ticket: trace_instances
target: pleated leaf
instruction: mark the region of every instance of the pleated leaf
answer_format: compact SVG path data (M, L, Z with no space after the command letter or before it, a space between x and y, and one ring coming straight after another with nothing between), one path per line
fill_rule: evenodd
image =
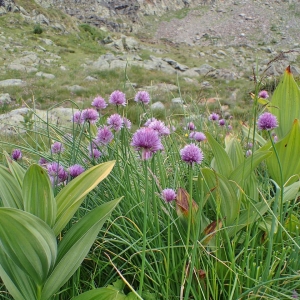
M265 159L271 156L273 152L269 151L255 151L253 155L245 159L240 165L236 167L234 171L230 174L229 179L236 182L238 185L242 185L243 181L247 180L248 178L256 167Z
M286 183L291 176L296 175L300 175L300 161L299 157L300 149L300 123L298 119L294 121L291 131L290 131L283 139L274 145L277 151L282 168L283 178L283 183ZM273 148L269 148L273 153L273 155L267 159L267 164L269 173L272 178L280 185L280 171L277 159ZM289 180L289 184L291 184L297 180L297 177L293 180Z
M36 299L36 287L34 283L30 277L26 274L6 255L4 251L0 247L0 276L10 294L12 295L15 300L29 300Z
M300 91L298 86L294 79L289 66L288 66L284 74L282 79L275 90L269 107L269 111L277 117L279 124L278 128L274 129L280 141L288 132L289 132L295 119L300 119Z
M7 152L4 152L9 169L12 174L15 178L19 184L22 189L23 183L24 176L26 171L15 161L11 159Z
M95 166L84 172L80 175L71 181L67 186L62 189L56 197L57 209L57 215L55 224L53 229L56 235L58 235L70 220L73 216L83 201L85 196L92 190L104 179L108 176L112 169L116 161L111 161L109 162L103 163Z
M102 226L121 199L117 199L99 206L90 212L74 225L70 229L63 238L58 247L58 256L53 270L47 280L42 291L42 299L48 299L70 278L80 265L84 259L95 240Z
M211 147L211 149L214 155L214 158L211 164L214 169L219 173L226 177L227 177L232 173L233 169L233 165L231 160L229 156L225 150L210 134L210 133L206 132L205 134L209 143Z
M24 210L38 217L48 224L51 228L54 225L56 217L56 203L53 192L50 180L48 175L46 171L40 166L36 164L32 164L28 169L24 177L23 189L22 190L24 205Z
M8 169L1 165L0 166L0 197L2 200L4 208L5 207L9 207L14 208L23 209L23 205L22 192L20 187L16 179L15 178Z
M230 158L232 162L234 168L235 168L243 162L245 157L244 154L240 141L239 141L234 137L230 135L227 135L225 138L225 150Z
M237 189L235 184L227 179L226 177L211 170L207 168L203 168L202 172L205 182L205 194L210 193L208 192L212 190L211 195L208 200L208 202L215 211L218 204L219 205L222 217L226 219L226 225L232 224L238 215L240 208L240 201L237 195Z
M0 246L7 256L25 273L34 281L36 285L42 285L46 279L49 271L52 267L56 258L57 248L56 239L53 232L47 224L33 215L17 209L11 208L0 208Z

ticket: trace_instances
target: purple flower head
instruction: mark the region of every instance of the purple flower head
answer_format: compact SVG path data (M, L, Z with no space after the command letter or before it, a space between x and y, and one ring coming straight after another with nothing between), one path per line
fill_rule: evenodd
M55 142L51 145L51 149L52 153L56 154L60 154L60 153L64 152L65 149L64 148L62 144L63 143L58 142Z
M296 290L293 290L292 294L292 298L297 299L299 299L299 295Z
M192 132L189 136L189 138L195 140L199 142L206 140L206 137L204 133L200 132Z
M109 103L116 105L119 105L126 106L126 98L124 93L118 90L115 91L111 94L109 99Z
M123 126L123 118L118 114L114 114L110 116L107 120L107 124L108 124L110 128L114 129L115 131L119 131Z
M209 116L209 120L214 121L218 121L220 117L217 113L213 113Z
M276 134L273 138L274 143L278 142L278 136Z
M96 108L97 111L102 110L100 109L105 109L107 106L107 104L103 98L99 96L98 96L92 101L91 105Z
M247 143L247 148L249 149L253 148L253 144L250 142Z
M42 157L40 158L38 164L39 162L39 165L43 166L47 166L45 165L49 162L44 158Z
M230 132L232 130L232 126L230 125L228 125L227 128Z
M78 164L76 164L69 167L69 172L70 176L74 178L78 176L82 173L83 173L85 169L80 165Z
M157 152L159 150L163 150L163 146L157 131L156 131L151 128L144 127L139 129L134 133L131 144L137 151L142 151L142 160L146 160L152 157L153 153Z
M91 124L95 124L98 121L99 117L99 113L94 109L86 109L82 111L82 115L81 116L83 120L83 121L90 122Z
M261 98L265 99L269 98L268 92L264 90L263 90L259 92L258 96Z
M145 122L144 127L148 127L152 122L157 121L157 119L153 117L149 119Z
M182 150L181 148L180 153L182 160L192 165L194 163L198 163L199 165L202 161L204 157L204 155L202 151L199 147L194 144L188 144L190 145L186 145Z
M161 196L164 201L168 203L175 200L177 195L176 196L176 192L172 189L168 188L166 189L165 189L161 192Z
M224 119L220 119L222 120L219 120L219 124L221 127L225 126L226 123Z
M152 122L148 125L148 128L152 128L154 130L158 132L159 136L168 135L170 134L170 132L169 128L165 126L164 122L163 122L159 120L156 120Z
M123 118L123 123L125 128L130 129L131 129L132 124L130 120L124 117Z
M20 149L15 149L13 150L11 155L12 159L16 161L21 160L22 156L22 153Z
M50 176L51 182L56 183L61 183L65 181L68 177L68 173L64 170L63 166L62 166L56 162L51 162L53 163L48 163L47 166L48 175Z
M259 130L265 130L269 131L279 126L278 125L278 124L276 116L273 115L273 114L266 112L259 116L259 117L257 121L257 125Z
M81 113L82 115L81 111L76 111L73 116L72 121L77 124L81 124L85 121L82 119Z
M189 122L187 125L187 129L191 131L195 130L196 128L193 122Z
M99 150L94 148L93 150L92 148L92 152L90 148L89 150L89 156L92 158L97 159L102 155L100 151Z
M144 91L139 91L135 96L134 101L145 104L148 104L150 101L150 96L148 92Z
M248 157L252 155L252 150L250 149L246 151L246 157Z
M113 134L108 126L104 126L98 129L98 131L96 141L97 144L101 144L106 145L110 143L113 139Z

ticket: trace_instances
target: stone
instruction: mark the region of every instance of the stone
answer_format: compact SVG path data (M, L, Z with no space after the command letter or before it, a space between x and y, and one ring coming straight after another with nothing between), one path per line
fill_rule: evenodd
M69 91L74 93L77 92L85 90L86 89L81 86L77 85L75 85L71 86L67 87L67 88Z
M97 81L97 79L91 76L87 76L85 79L85 81Z
M55 77L55 75L47 73L41 72L39 72L35 74L37 75L35 76L44 78L49 79L54 79Z
M197 73L201 75L205 75L209 73L210 72L215 70L216 69L208 64L205 64L201 65L201 66L197 68L193 68L193 70L197 72Z
M22 64L14 63L11 64L6 67L11 70L13 70L25 72L29 73L34 72L38 71L37 70L37 68L33 67L29 67Z
M7 93L3 93L5 94L0 94L0 105L8 104L11 103L11 98L9 94Z
M37 16L33 17L33 20L38 24L43 24L48 26L50 25L50 21L42 14L38 14Z
M175 105L183 105L184 103L184 101L179 97L177 98L173 98L171 101L172 104Z
M151 105L151 110L165 110L165 107L163 103L159 101L157 102L156 102Z
M26 85L26 82L20 79L8 79L0 81L0 87L15 86L22 86Z
M45 44L49 46L54 45L54 42L52 40L45 38L41 38L40 40L45 43Z

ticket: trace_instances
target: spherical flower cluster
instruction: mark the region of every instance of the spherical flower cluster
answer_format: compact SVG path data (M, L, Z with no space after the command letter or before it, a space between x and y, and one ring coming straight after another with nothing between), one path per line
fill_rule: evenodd
M189 122L187 125L187 129L191 131L195 130L196 128L193 122Z
M259 92L258 96L261 98L265 99L269 98L268 92L264 90L263 90Z
M152 128L154 130L158 132L159 136L168 135L170 134L170 130L165 124L165 123L159 120L155 120L151 122L148 126L148 128Z
M16 161L21 160L22 156L22 153L20 149L15 149L13 150L11 155L12 159Z
M78 164L76 164L71 166L70 166L68 170L69 170L69 173L72 178L74 178L78 176L86 170L83 168L84 167Z
M190 132L189 138L193 140L195 140L199 142L206 140L206 137L204 133L200 132L192 132L191 134Z
M125 117L123 117L123 123L125 128L130 129L131 129L132 124L130 120Z
M107 120L107 124L108 124L110 128L114 129L116 131L120 131L123 126L123 118L118 114L114 114L110 116Z
M135 96L134 101L139 103L148 104L149 104L150 100L150 96L148 92L146 91L139 91Z
M276 116L273 115L273 114L266 112L259 116L259 117L257 121L257 125L259 130L265 130L269 131L279 126L278 125L278 124Z
M110 143L113 139L113 134L108 126L105 126L98 128L98 131L97 136L95 140L96 144L101 144L106 145Z
M161 192L161 196L164 201L168 203L175 200L177 195L176 196L176 192L172 189L168 188L166 189L165 189Z
M226 123L224 119L220 119L222 120L219 120L219 124L221 127L225 126Z
M58 142L54 142L51 146L51 152L54 154L59 154L63 152L64 152L65 149L64 148L62 144L63 143Z
M43 166L47 166L45 165L49 162L44 158L42 157L40 158L38 164L39 162L39 165Z
M109 99L109 103L119 106L119 105L126 106L126 97L124 93L118 90L115 91L111 94Z
M151 118L150 118L145 122L144 126L147 127L149 126L149 124L155 121L157 121L157 119L153 117Z
M160 150L163 150L163 146L161 142L160 138L157 132L151 128L145 127L139 129L134 133L131 144L135 149L137 151L142 151L142 155L141 155L143 160L146 160L151 158L153 154Z
M188 144L190 145L186 145L183 149L180 150L181 159L186 162L192 165L194 163L198 163L199 165L202 161L204 157L204 155L202 151L199 147L194 144Z
M213 113L209 116L209 120L214 121L218 121L220 117L217 113Z
M228 131L231 131L232 130L232 126L229 124L227 127Z
M49 177L50 177L50 182L51 180L52 184L59 184L63 182L68 178L68 174L61 165L56 162L51 162L53 163L49 163L46 165Z
M82 120L88 122L92 123L90 124L94 124L98 121L99 117L99 113L94 109L86 109L82 111L81 116Z
M248 157L252 155L252 150L250 149L246 151L246 157Z
M73 116L72 121L77 124L83 124L84 121L83 120L81 116L82 112L81 114L81 111L76 111Z
M97 111L101 111L99 110L104 109L107 107L107 104L103 98L99 96L98 96L92 101L91 105L96 108Z
M101 158L99 157L102 155L100 151L99 150L95 148L91 149L89 147L89 154L90 158L95 159Z

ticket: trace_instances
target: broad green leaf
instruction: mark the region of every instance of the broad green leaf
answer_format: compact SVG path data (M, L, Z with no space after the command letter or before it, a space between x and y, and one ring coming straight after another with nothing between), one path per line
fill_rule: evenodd
M295 119L300 119L300 91L298 86L294 79L289 66L286 69L282 79L276 88L273 94L269 108L269 111L277 117L279 124L275 131L280 141L288 132L289 132Z
M295 200L299 192L300 186L300 181L298 181L286 187L284 187L284 191L283 196L284 202L286 202L290 201Z
M36 285L42 285L46 279L49 271L52 267L56 258L57 250L57 246L55 237L52 231L47 224L35 216L26 212L12 208L0 208L0 246L7 256L11 258L16 265L24 272L33 279ZM4 258L0 256L0 264L3 265L2 261Z
M265 159L272 155L272 151L255 151L253 155L247 158L230 174L229 179L236 182L238 185L242 185L243 182L248 179L248 178L256 167Z
M283 183L286 183L289 178L294 175L300 175L300 161L299 157L300 149L300 128L299 119L295 120L291 129L289 133L281 140L274 145L278 154L280 162L282 167ZM267 165L270 176L280 185L280 170L274 149L270 147L270 149L274 154L267 159ZM295 176L295 180L289 180L289 185L297 180Z
M12 175L8 169L1 165L0 166L0 197L2 200L4 207L9 207L14 208L23 209L23 205L22 192L20 187L17 181L13 175Z
M65 235L58 246L58 256L53 270L49 276L42 291L42 299L49 299L73 274L82 262L96 238L102 226L121 199L116 199L100 206L94 209L77 222Z
M222 146L212 137L210 133L206 132L205 134L210 145L213 153L214 154L214 158L212 162L212 167L219 173L226 177L227 177L232 173L233 169L232 161Z
M25 175L25 171L16 161L12 160L10 156L9 156L7 152L4 152L9 169L19 184L21 188L22 188L24 176Z
M217 210L216 206L219 205L221 210L222 218L226 218L225 225L231 225L237 217L239 213L240 209L240 202L237 195L237 189L234 183L229 181L226 177L211 170L207 168L203 168L202 171L205 183L205 194L208 194L211 190L211 195L208 200L210 204L215 211Z
M9 292L15 300L29 300L36 299L36 287L34 283L30 278L30 277L23 272L5 253L0 247L0 276Z
M106 288L100 288L89 291L82 294L74 298L71 299L74 300L121 300L129 300L123 292L108 287Z
M38 217L48 224L51 228L54 225L56 217L56 203L53 192L51 184L47 172L40 166L36 164L32 164L28 169L24 177L23 189L22 190L24 205L24 210Z
M250 128L244 125L242 127L242 131L245 137L248 138L249 136L249 142L253 141L253 136L254 134L254 141L258 142L261 146L265 145L266 144L266 140L260 135L259 135L257 131L255 131L255 136L253 128Z
M258 185L258 181L255 173L252 172L251 174L245 182L244 189L245 193L249 198L255 200L253 201L257 201L259 200Z
M235 168L243 162L245 158L244 152L241 145L240 141L236 140L238 139L236 138L231 135L227 135L225 138L225 150L230 158L232 162L234 168Z
M104 179L108 176L112 169L116 161L111 161L109 162L103 163L95 166L84 172L80 175L71 181L67 186L62 189L56 197L57 209L57 215L55 224L53 229L56 235L58 235L70 220L80 206L83 201L85 196L93 189Z
M246 210L241 211L240 215L235 224L231 224L235 226L230 226L227 230L229 237L231 237L237 233L239 231L245 227L260 219L269 209L269 207L273 201L273 199L272 199L267 203L263 201L254 204L250 203L249 204L249 208L245 209Z

